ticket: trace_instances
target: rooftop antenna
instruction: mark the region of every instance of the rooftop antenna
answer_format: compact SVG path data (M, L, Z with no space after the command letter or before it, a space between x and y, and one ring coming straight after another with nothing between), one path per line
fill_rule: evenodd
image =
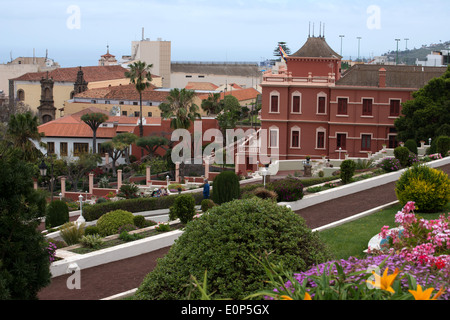
M315 35L315 23L313 23L313 38Z
M143 42L145 38L144 37L144 27L142 27L142 40Z
M324 39L325 37L325 22L323 25L323 35L322 35Z
M322 29L322 22L320 22L320 28L319 33L319 37L321 37Z
M309 28L308 39L311 35L311 22L309 22Z

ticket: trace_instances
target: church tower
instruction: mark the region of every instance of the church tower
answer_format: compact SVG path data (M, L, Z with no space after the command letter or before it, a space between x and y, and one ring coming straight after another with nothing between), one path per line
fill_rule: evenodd
M74 95L86 91L88 88L88 82L86 82L84 78L84 74L82 70L81 65L77 74L77 78L74 84Z
M56 109L54 105L53 93L53 89L54 83L53 78L49 78L48 71L45 79L43 76L40 82L41 84L41 95L40 106L36 109L38 109L38 113L39 119L42 124L50 121L55 120L56 113Z

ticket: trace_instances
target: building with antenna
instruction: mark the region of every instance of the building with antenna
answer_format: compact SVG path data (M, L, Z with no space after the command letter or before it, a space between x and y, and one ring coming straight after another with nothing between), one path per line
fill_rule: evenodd
M401 114L401 103L411 99L413 93L424 86L432 79L445 73L446 68L423 67L414 66L357 64L345 72L341 71L342 57L328 45L321 30L320 36L309 35L304 45L295 53L286 57L286 63L273 70L263 74L262 88L261 133L267 136L268 150L260 149L257 154L263 156L277 155L277 160L304 160L307 156L318 159L325 157L332 159L344 159L345 155L357 158L365 158L383 149L384 145L389 148L395 148L399 143L394 123ZM237 171L256 170L255 160L249 161L249 157L240 157L245 159L243 164L239 164Z

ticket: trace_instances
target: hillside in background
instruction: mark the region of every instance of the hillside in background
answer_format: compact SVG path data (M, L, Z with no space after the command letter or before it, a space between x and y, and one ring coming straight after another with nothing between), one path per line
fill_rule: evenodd
M424 45L420 48L416 48L407 50L399 51L398 55L400 63L405 63L409 65L415 64L417 59L422 61L426 60L427 55L429 55L432 51L436 51L447 50L450 48L450 41L446 41L438 44ZM389 57L389 61L395 61L397 53L395 49L382 55Z

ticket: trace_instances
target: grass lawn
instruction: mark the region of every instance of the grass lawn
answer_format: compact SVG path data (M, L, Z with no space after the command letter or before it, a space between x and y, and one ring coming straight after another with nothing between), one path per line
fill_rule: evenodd
M401 208L400 204L392 207L375 213L371 215L345 224L332 229L324 230L319 233L320 238L327 244L335 255L335 259L347 259L352 256L359 258L364 258L366 253L362 252L367 249L368 243L372 237L380 232L382 227L386 225L393 227L398 227L395 223L395 215ZM429 220L437 219L443 213L450 213L450 204L448 204L446 208L441 213L426 214L416 213L417 215Z

